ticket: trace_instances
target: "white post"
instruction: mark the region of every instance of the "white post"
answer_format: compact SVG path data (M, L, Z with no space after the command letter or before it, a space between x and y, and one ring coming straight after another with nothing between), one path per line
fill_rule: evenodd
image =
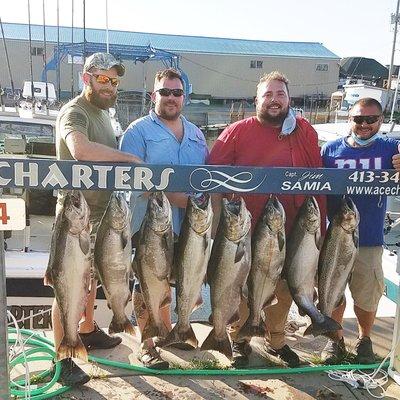
M392 344L392 352L390 360L390 363L388 371L389 376L398 384L400 385L400 342L399 344L400 336L400 290L398 286L397 298L396 315L393 335ZM400 255L398 255L397 260L397 266L396 271L400 276Z

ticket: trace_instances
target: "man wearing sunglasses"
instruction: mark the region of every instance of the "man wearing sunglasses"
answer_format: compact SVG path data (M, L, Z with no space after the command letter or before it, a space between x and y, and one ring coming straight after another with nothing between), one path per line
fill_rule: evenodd
M184 82L179 72L171 68L158 72L155 77L154 88L151 98L155 108L150 111L149 115L132 122L123 135L120 145L121 150L133 154L151 164L204 164L208 154L207 145L203 134L198 127L186 120L181 114L184 103ZM135 192L131 197L131 203L134 207L132 222L133 244L134 248L137 239L137 235L146 212L147 204L147 194ZM183 193L166 193L172 207L173 230L175 234L179 234L185 211L188 195ZM162 359L153 341L149 340L143 346L139 359L147 367L157 369L164 369L169 367L168 362ZM133 306L139 329L142 331L148 319L148 314L139 285L137 283L133 295ZM167 327L171 328L170 304L160 310L161 316Z
M56 145L57 159L64 160L121 162L134 163L142 162L139 158L131 154L121 152L117 148L116 137L112 127L108 109L114 105L117 97L117 88L120 79L124 74L126 68L109 53L96 53L87 58L83 70L83 77L84 88L81 94L67 103L60 111L56 124ZM85 314L79 328L80 337L87 349L106 348L113 348L121 342L121 337L112 337L108 335L98 327L94 320L94 305L96 294L97 282L93 281L91 285L94 289L89 293ZM100 220L107 206L111 192L102 191L88 191L82 191L90 209L90 221L92 228L92 241L94 239ZM77 386L85 383L91 378L70 359L63 359L62 363L61 382L67 386ZM55 299L52 311L52 324L54 332L55 347L59 344L63 336L63 329L61 324L59 308ZM58 195L57 211L61 209L64 199L63 192Z
M384 291L384 279L382 267L382 256L384 239L383 232L386 209L386 196L367 195L350 196L357 207L360 215L359 232L359 252L356 258L349 286L354 302L354 309L358 322L358 338L355 348L356 354L355 363L370 364L375 363L375 358L370 337L379 301ZM325 167L334 168L368 169L400 169L398 150L399 142L393 139L380 137L379 132L383 119L381 103L372 98L364 98L357 101L351 109L349 119L349 132L348 136L325 144L322 150L323 163ZM326 363L338 363L346 354L346 350L342 331L338 331L334 338L329 340L322 353L322 357ZM328 217L332 217L339 206L341 196L328 196ZM346 304L345 299L333 313L332 317L341 324Z

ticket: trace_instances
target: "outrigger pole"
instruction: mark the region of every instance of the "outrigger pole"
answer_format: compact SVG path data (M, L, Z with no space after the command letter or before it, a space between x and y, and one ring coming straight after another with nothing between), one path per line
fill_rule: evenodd
M32 103L34 100L35 96L33 78L33 71L32 52L32 38L31 29L30 10L30 0L27 0L28 10L28 17L29 37L29 49L30 69L31 87L31 91ZM32 106L33 108L33 103Z

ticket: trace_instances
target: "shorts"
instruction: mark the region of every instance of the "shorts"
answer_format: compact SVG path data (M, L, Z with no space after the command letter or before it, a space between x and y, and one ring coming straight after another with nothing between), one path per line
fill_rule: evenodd
M354 304L363 310L369 312L373 312L377 310L379 301L384 292L384 276L382 266L383 246L375 246L373 247L360 247L359 252L355 260L354 267L349 283L349 287L354 301Z

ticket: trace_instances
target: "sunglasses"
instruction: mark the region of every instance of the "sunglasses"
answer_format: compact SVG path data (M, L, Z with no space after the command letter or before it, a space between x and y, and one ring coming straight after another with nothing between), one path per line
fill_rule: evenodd
M175 97L181 97L184 93L183 89L173 89L165 88L161 88L155 91L162 95L160 96L167 97L171 95L171 94Z
M119 85L120 81L119 78L111 78L105 75L99 74L94 74L89 72L85 72L95 78L96 82L100 84L107 85L105 84L111 83L111 85L115 87Z
M365 121L367 124L371 124L375 123L379 120L380 116L381 115L370 115L368 116L353 116L351 117L353 121L357 124L361 124Z

